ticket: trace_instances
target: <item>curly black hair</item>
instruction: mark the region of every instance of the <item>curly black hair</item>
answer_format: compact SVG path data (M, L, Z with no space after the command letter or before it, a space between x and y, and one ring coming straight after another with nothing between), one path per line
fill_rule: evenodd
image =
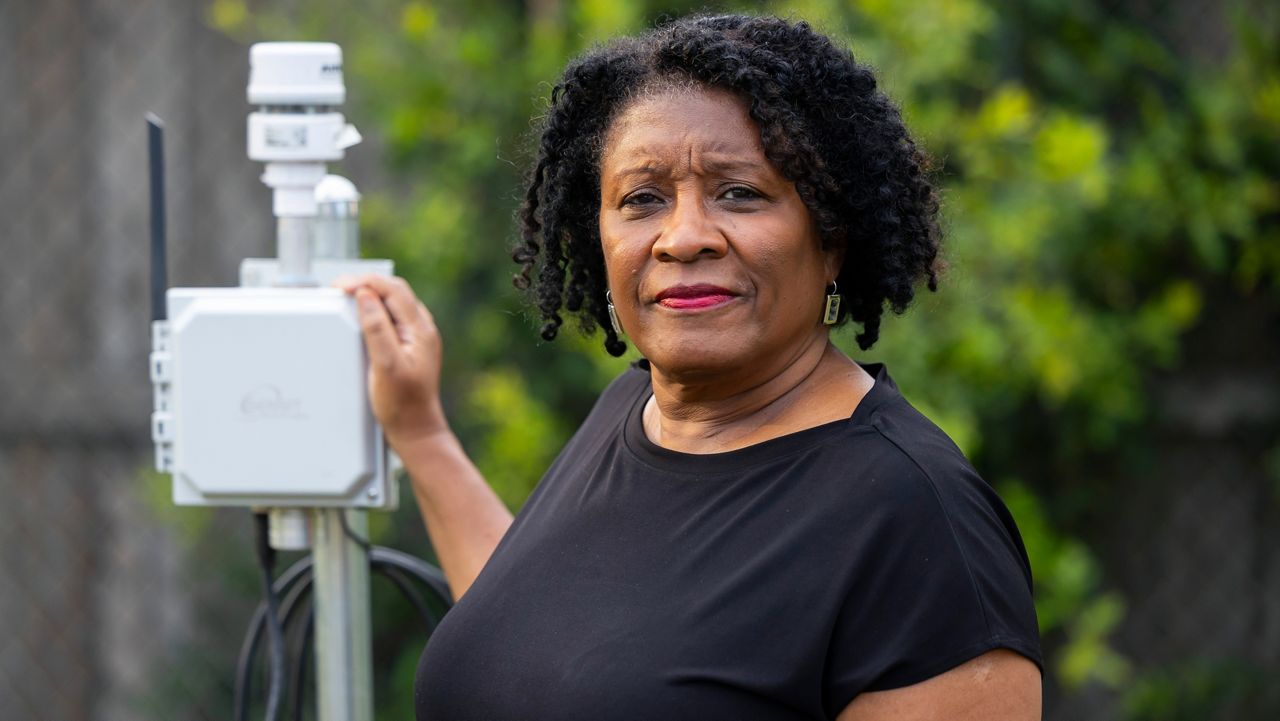
M792 23L778 18L728 15L686 17L637 37L617 39L572 61L553 91L519 215L521 238L511 256L522 268L513 281L518 288L529 290L543 318L542 338L553 340L562 324L561 309L578 315L583 333L604 330L606 351L617 357L627 350L609 322L606 299L607 282L598 224L602 143L612 120L640 92L669 85L720 88L742 97L760 132L766 156L794 186L815 221L823 247L844 249L844 261L837 278L843 297L840 315L863 325L856 341L864 351L876 343L885 306L901 314L913 299L920 279L936 291L939 268L938 197L929 178L929 160L909 136L898 109L878 88L872 71L805 22Z

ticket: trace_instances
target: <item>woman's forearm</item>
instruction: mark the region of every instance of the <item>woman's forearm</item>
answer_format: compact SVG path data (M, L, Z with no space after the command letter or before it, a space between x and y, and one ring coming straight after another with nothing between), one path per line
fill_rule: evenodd
M396 448L410 477L415 497L431 541L455 599L461 598L490 557L497 544L511 524L512 515L483 478L452 432L444 430L403 444Z

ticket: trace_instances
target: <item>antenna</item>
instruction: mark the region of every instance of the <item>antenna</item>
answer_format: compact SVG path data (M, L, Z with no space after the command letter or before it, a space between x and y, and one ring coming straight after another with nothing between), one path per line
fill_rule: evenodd
M163 122L153 113L148 112L145 117L148 129L148 146L150 183L151 265L150 283L151 291L151 316L153 321L166 320L165 294L167 286L165 194L164 188Z

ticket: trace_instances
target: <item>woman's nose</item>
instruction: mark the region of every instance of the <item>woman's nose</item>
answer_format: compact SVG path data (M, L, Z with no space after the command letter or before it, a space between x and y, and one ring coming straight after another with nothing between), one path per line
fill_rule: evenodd
M708 209L702 199L689 194L677 196L673 209L666 219L661 234L653 246L652 253L655 258L661 261L691 262L700 258L721 258L727 251L727 240L719 228L713 222Z

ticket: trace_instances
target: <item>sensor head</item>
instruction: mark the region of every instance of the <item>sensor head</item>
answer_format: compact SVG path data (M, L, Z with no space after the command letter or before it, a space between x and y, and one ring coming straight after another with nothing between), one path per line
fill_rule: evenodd
M250 53L250 76L247 93L250 105L272 107L276 106L331 107L341 105L345 99L341 49L337 44L317 42L268 42L253 44Z

